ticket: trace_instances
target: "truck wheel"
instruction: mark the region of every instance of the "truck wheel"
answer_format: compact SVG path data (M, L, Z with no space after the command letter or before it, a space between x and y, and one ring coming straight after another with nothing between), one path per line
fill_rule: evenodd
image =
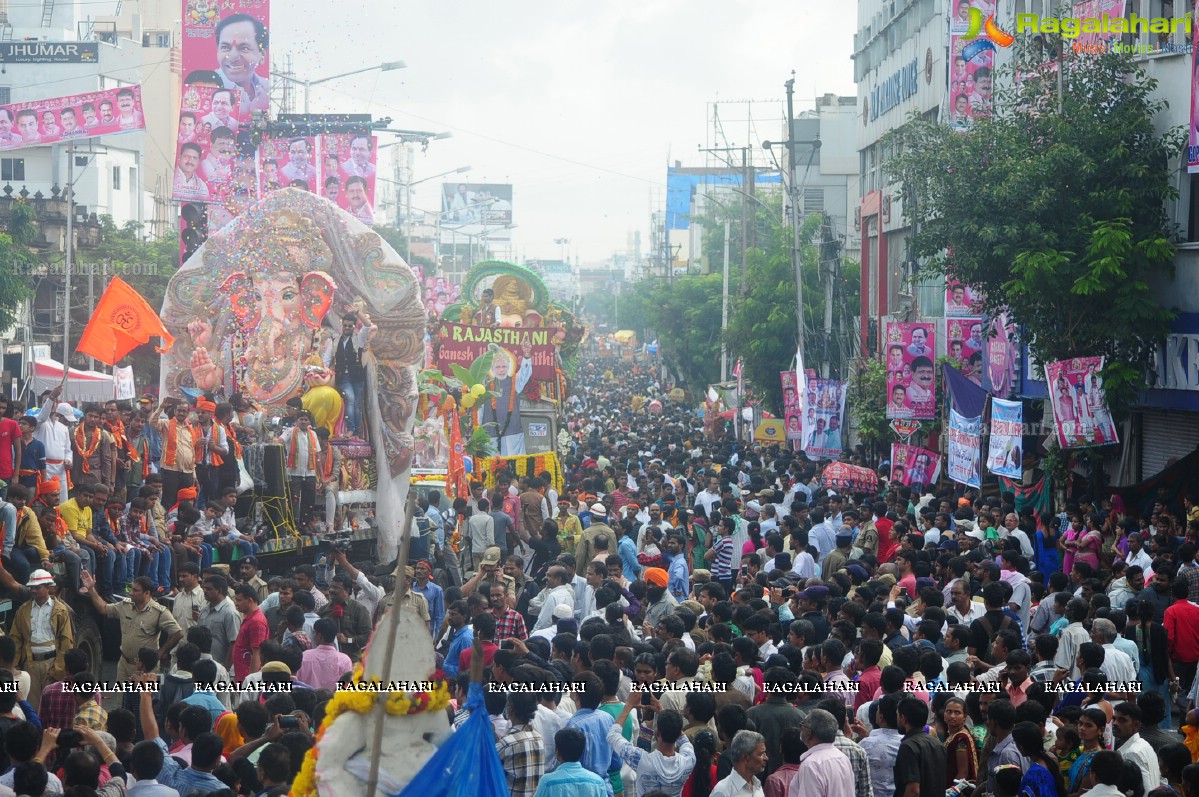
M92 613L88 611L82 612L72 612L75 636L75 647L82 650L87 654L89 663L89 671L99 677L102 671L104 648L99 628ZM119 631L117 635L119 647Z

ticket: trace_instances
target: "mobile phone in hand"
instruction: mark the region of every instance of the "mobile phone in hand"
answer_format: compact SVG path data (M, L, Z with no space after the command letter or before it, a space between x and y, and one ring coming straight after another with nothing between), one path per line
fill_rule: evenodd
M299 726L299 720L297 717L289 715L284 715L279 718L279 726L283 729L297 729Z

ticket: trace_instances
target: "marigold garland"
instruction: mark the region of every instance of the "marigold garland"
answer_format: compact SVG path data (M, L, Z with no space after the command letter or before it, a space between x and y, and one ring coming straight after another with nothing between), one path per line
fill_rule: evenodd
M441 671L435 673L431 681L436 684L432 691L405 692L401 691L385 691L378 675L365 679L363 667L359 662L352 671L352 683L356 685L366 681L373 685L375 689L366 691L344 690L336 692L327 705L323 721L315 736L318 744L309 749L289 793L290 797L312 797L317 794L316 766L319 756L319 743L323 738L326 731L340 715L349 712L364 714L371 713L382 695L384 710L391 716L406 716L443 710L452 702L448 680Z
M492 490L495 486L498 471L507 470L519 477L538 475L543 472L549 472L554 489L560 492L564 489L564 477L558 452L547 452L541 454L511 457L500 457L480 458L476 461L475 476L481 477L486 488Z

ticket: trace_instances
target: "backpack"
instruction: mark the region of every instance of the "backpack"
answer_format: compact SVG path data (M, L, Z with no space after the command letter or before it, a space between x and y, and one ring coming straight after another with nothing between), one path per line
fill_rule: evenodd
M1013 622L1011 617L1005 614L1001 623L998 629L994 629L985 614L977 619L982 625L983 630L987 634L988 642L988 646L986 652L980 651L980 658L989 664L993 665L1000 662L991 661L991 645L999 632L1011 627Z

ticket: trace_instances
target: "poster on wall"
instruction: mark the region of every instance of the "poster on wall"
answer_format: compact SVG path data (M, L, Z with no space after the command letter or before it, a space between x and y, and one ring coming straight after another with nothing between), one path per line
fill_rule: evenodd
M975 384L981 385L982 377L983 350L986 343L984 335L984 319L980 317L945 318L946 356L956 366Z
M0 105L0 149L13 149L145 130L140 86L134 85L93 92L5 105Z
M934 484L939 480L942 464L941 457L938 453L912 445L893 443L891 450L891 482L906 486L919 485L925 486Z
M966 418L951 408L948 439L947 472L949 478L958 483L974 487L981 487L981 417Z
M1059 446L1066 448L1114 444L1118 442L1116 431L1107 405L1101 373L1104 365L1104 357L1084 357L1047 363L1045 368Z
M808 412L811 417L811 423L804 428L804 451L811 459L830 458L837 459L843 452L842 432L844 417L846 386L844 382L824 379L808 379L807 384Z
M949 61L950 65L947 100L948 106L946 117L950 126L958 130L967 130L975 120L988 118L992 115L994 68L994 46L987 47L991 42L978 38L967 42L962 32L955 31L950 33Z
M935 324L931 322L888 322L886 329L887 406L886 415L887 419L911 419L930 420L936 418L935 393Z
M802 441L802 409L797 384L795 371L783 371L779 373L783 391L783 410L786 432L786 440L791 441Z
M1018 401L1007 401L992 396L991 403L990 435L986 465L988 471L997 475L1017 479L1022 478L1022 436L1023 432L1022 413L1022 403Z

